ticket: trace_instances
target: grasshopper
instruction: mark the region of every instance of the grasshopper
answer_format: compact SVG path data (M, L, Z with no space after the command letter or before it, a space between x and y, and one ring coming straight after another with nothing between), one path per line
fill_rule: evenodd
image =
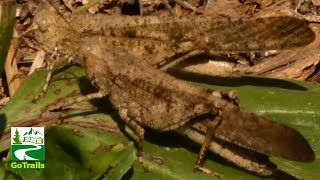
M103 30L105 36L88 34L75 31L68 25L63 17L57 15L55 9L48 6L39 10L34 20L39 29L36 33L36 38L44 47L47 52L54 54L59 50L59 55L62 60L71 60L80 64L85 70L89 79L97 87L98 92L62 102L60 108L85 100L107 97L117 110L122 119L135 133L139 137L138 146L138 159L141 163L142 142L144 138L144 128L149 128L160 131L174 130L203 145L202 146L194 168L213 175L219 175L202 167L203 163L203 157L208 148L212 151L248 170L264 176L272 174L274 167L266 155L271 155L304 162L310 162L314 160L314 154L309 144L299 132L287 126L270 121L253 113L244 110L238 107L234 97L226 92L219 92L195 87L182 80L173 77L154 67L127 51L130 48L108 46L108 37L148 38L173 44L187 54L196 49L207 53L212 49L230 50L238 44L238 49L259 49L263 40L269 37L270 42L265 43L265 48L280 48L298 46L311 42L314 38L314 34L303 21L293 18L285 18L285 22L294 22L298 24L278 32L281 26L277 18L265 20L239 21L227 21L225 27L233 27L238 30L248 28L247 25L278 25L269 32L263 32L259 35L254 35L262 30L257 28L244 34L248 37L252 36L253 43L246 39L242 44L231 42L229 38L219 37L209 32L217 27L209 27L192 40L192 36L198 30L192 30L190 22L186 20L173 20L173 24L165 24L170 29L177 25L182 29L186 28L185 32L178 34L172 34L164 28L159 30L159 35L153 35L128 27L123 30L112 27L109 34ZM147 25L143 26L154 34L161 23L151 23L149 30ZM277 41L278 36L284 36L284 40ZM216 44L213 38L219 38ZM223 22L218 27L224 27ZM300 37L296 42L294 37ZM305 36L302 41L300 36ZM259 162L260 157L264 162Z
M114 47L119 47L151 64L160 66L177 58L183 59L200 54L234 53L237 52L259 52L269 50L275 50L306 45L313 41L315 37L314 33L310 29L305 21L290 17L278 17L262 18L251 20L231 20L231 19L212 16L194 16L177 18L149 16L145 17L128 17L112 15L108 16L101 14L96 14L82 13L80 14L72 14L65 18L56 18L58 14L48 17L46 24L52 28L63 29L70 31L69 36L80 36L101 35L105 36L106 45ZM57 46L63 55L63 45L58 43L61 37L58 33L46 40L53 41L47 48L52 50ZM161 67L164 71L167 67ZM58 26L53 23L59 23ZM68 48L74 48L77 46Z
M72 15L69 17L65 18L57 13L49 15L42 13L35 17L48 16L35 25L39 27L36 36L42 43L45 50L54 55L59 54L59 58L52 57L48 62L49 73L42 93L35 101L45 94L54 66L65 60L71 61L73 57L73 53L77 51L78 46L77 44L81 36L100 35L105 36L105 46L119 47L143 60L147 61L150 64L158 66L161 70L165 70L193 56L203 54L214 55L218 53L228 53L256 51L256 52L270 50L287 48L305 45L313 41L315 37L314 33L310 29L305 21L290 17L275 17L251 20L241 20L235 21L228 19L209 16L194 16L182 18L162 17L134 17L108 16L99 14L93 15L84 13ZM63 31L68 34L69 38L74 40L69 42L67 38L57 32ZM43 4L37 9L48 9L50 5L47 4L45 8Z

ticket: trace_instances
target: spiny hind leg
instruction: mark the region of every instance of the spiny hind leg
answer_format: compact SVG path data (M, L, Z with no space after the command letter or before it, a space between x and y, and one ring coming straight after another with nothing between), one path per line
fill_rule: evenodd
M128 109L123 108L118 111L121 118L138 137L137 148L137 159L139 163L143 166L146 171L148 169L144 166L143 157L143 143L142 145L144 138L144 134L145 132L143 127L136 122L133 118L129 117L128 113Z
M191 57L193 57L197 55L203 54L206 52L203 50L194 50L190 52L189 52L186 54L174 60L169 62L169 63L162 65L160 65L159 69L163 71L169 70L168 69L173 67L182 62L190 58Z
M205 123L206 129L206 133L204 141L202 145L196 161L195 169L211 176L215 176L221 179L223 179L223 175L220 174L212 171L204 167L203 166L204 161L204 157L211 143L211 141L214 136L215 131L217 126L218 126L221 121L221 120L220 116L216 116L214 119L214 120L207 119L202 122Z

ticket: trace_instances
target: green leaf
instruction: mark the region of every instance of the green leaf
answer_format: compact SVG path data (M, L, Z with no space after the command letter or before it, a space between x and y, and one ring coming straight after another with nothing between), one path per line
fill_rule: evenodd
M0 22L0 45L1 43L0 50L0 74L2 74L7 54L9 48L13 30L15 22L15 16L16 8L15 1L13 0L4 0L2 10Z
M101 108L104 112L90 111L77 111L69 113L67 118L61 122L54 118L48 119L38 117L44 107L67 95L81 93L86 94L93 91L89 81L84 78L84 73L79 67L72 67L56 74L47 94L35 104L31 103L32 99L40 92L43 85L38 82L44 82L46 71L38 71L28 77L14 97L13 96L2 112L7 116L7 127L16 125L31 126L46 126L46 169L37 171L26 170L22 171L13 170L7 167L8 172L13 172L15 176L27 179L58 179L120 179L121 177L135 179L211 179L215 178L193 170L199 147L191 141L172 132L159 133L147 129L143 152L147 153L144 164L150 172L146 172L138 162L133 163L135 156L135 150L129 137L135 137L129 128L125 128L123 123L106 99L90 102ZM320 175L318 170L320 166L318 150L320 146L318 139L320 135L320 104L319 100L320 84L251 77L243 77L221 78L184 73L176 74L176 76L196 82L195 85L217 89L234 89L240 96L240 105L245 108L254 111L275 121L283 123L293 127L299 131L308 139L316 154L316 161L312 163L301 163L289 161L284 159L272 158L272 161L276 163L281 171L276 173L278 178L285 179L296 177L307 179L317 179ZM204 166L224 175L226 179L261 179L261 178L238 168L215 154L209 152ZM0 142L0 152L10 149L10 136L7 128ZM6 166L8 161L2 161ZM121 135L125 132L130 135ZM85 102L82 106L88 106Z

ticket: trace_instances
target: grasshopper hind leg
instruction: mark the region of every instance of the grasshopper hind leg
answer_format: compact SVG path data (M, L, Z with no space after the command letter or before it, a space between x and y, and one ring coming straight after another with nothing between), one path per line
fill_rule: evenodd
M213 120L207 119L203 122L205 123L207 128L205 138L197 158L196 164L194 169L197 171L198 171L202 172L211 176L215 176L221 179L223 179L223 175L220 174L216 172L214 172L204 167L203 166L204 161L204 157L211 143L211 141L214 136L216 127L218 126L221 121L221 118L218 116L216 116Z
M193 50L193 51L186 53L188 54L182 55L183 56L176 58L178 59L174 59L174 60L164 64L158 64L159 69L163 71L166 71L171 68L179 64L184 61L185 61L191 57L197 56L198 55L203 54L206 52L203 50Z
M122 120L128 125L130 129L134 131L135 135L139 136L138 137L138 141L136 145L137 149L137 159L138 161L147 172L148 170L148 169L145 165L143 159L143 143L142 145L144 138L144 134L145 132L143 127L141 126L131 118L128 115L127 109L120 109L119 112L119 114Z

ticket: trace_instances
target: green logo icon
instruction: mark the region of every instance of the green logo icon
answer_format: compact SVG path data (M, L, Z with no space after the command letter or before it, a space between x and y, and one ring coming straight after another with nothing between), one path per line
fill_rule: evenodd
M44 127L11 127L11 157L12 161L44 161L45 159L45 154L44 133Z

